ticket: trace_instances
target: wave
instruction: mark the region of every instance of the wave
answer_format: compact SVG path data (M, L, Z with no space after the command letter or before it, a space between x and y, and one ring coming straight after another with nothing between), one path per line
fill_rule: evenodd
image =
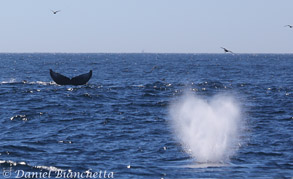
M41 166L43 165L37 166L39 165L34 166L27 163L23 161L19 162L17 162L10 160L0 160L0 166L3 167L11 167L23 169L25 168L30 169L35 169L51 171L55 172L56 171L66 171L63 169L52 166Z
M13 79L2 81L1 80L0 84L28 84L32 85L30 84L46 85L56 85L56 83L51 81L50 82L38 81L34 81L30 82L25 80L19 81L15 80L17 79L11 78Z
M20 83L18 82L17 82L15 78L11 78L10 80L6 81L2 81L1 84L11 84Z

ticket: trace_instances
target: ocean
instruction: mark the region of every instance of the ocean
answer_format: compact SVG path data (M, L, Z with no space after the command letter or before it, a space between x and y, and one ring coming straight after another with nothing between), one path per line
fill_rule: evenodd
M127 54L94 54L48 53L17 54L1 53L0 58L0 116L0 178L143 178L157 179L178 178L182 179L199 178L293 178L293 54L155 54L149 53ZM93 70L93 74L88 84L79 86L61 86L54 83L49 74L49 68L70 78Z

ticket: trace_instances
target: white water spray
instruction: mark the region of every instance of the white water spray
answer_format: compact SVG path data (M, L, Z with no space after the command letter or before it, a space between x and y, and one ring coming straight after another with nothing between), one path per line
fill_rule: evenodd
M217 95L207 101L197 96L190 94L185 94L181 99L173 103L170 107L170 115L172 120L172 124L176 135L187 153L191 155L197 162L212 163L227 162L237 149L239 145L239 129L241 113L239 105L235 101L232 96L224 95Z
M16 82L16 79L15 78L11 78L11 79L6 81L2 81L1 84L5 84L14 83Z

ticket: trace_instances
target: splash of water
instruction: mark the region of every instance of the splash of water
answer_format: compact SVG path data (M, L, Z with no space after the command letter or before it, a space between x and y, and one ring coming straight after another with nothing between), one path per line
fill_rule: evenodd
M186 152L192 156L197 162L215 163L220 162L227 162L232 155L234 155L239 145L239 126L241 122L240 118L241 116L240 107L232 96L224 95L216 95L209 100L205 100L197 96L190 94L186 94L170 106L170 115L175 134L183 146Z
M2 81L1 84L5 84L14 83L16 82L16 79L15 78L11 78L11 79L6 81Z

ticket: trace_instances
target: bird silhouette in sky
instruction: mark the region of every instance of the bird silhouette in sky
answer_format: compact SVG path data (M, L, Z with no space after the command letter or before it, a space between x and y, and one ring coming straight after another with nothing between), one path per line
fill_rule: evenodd
M221 47L224 51L226 53L230 53L234 54L235 53L223 47Z
M59 10L55 11L51 10L53 14L56 14L62 10Z
M287 25L283 26L286 27L293 28L293 25Z

